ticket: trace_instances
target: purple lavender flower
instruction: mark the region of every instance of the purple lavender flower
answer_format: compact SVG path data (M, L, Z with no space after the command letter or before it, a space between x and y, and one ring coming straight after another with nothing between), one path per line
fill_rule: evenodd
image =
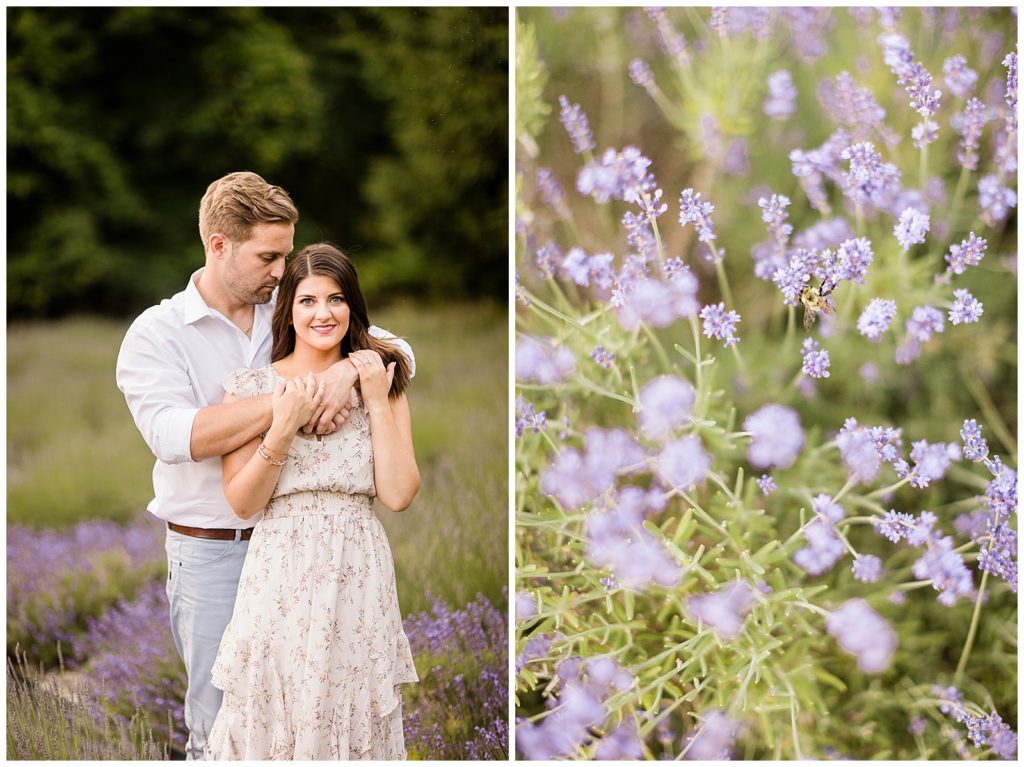
M597 345L590 355L599 366L606 369L610 369L616 358L615 354L607 350L601 345Z
M973 171L977 169L979 143L987 116L987 109L984 103L976 98L971 98L965 105L963 116L963 124L961 130L962 138L957 155L958 160L963 167Z
M821 350L817 342L813 338L809 337L804 340L802 347L803 360L802 372L812 378L818 379L831 377L829 369L830 364L829 351Z
M913 516L906 513L889 510L881 520L876 522L876 528L878 533L892 542L897 543L904 538L914 529L915 521Z
M677 31L665 13L663 8L649 8L645 8L645 10L658 27L663 47L679 67L684 68L689 65L690 61L687 43L685 36Z
M836 442L851 477L862 484L870 484L876 478L881 467L882 458L874 439L868 429L859 426L855 418L848 418L836 438Z
M1018 89L1017 52L1009 52L1001 62L1003 66L1007 68L1006 92L1004 99L1007 106L1006 115L1006 129L1008 134L1015 134L1017 130L1017 95Z
M570 104L566 96L562 95L558 98L561 106L560 119L568 134L573 144L574 150L577 154L582 154L596 147L587 117L579 104Z
M844 518L846 513L842 506L834 501L832 497L826 494L820 494L812 498L812 508L816 515L828 524L834 524Z
M943 66L944 83L954 95L960 98L967 98L972 94L978 79L978 73L968 67L965 59L961 54L945 59Z
M647 171L652 162L640 153L639 149L628 145L620 152L610 148L597 158L580 169L576 180L577 189L581 194L593 197L597 203L606 203L612 199L618 199L632 203L640 201L643 194L654 190L655 186L654 176Z
M641 321L656 327L667 327L677 319L696 315L701 305L695 300L699 282L687 266L670 259L663 266L664 279L642 278L628 285L621 285L617 294L613 294L613 303L617 308L619 321L623 328L632 331Z
M910 106L923 117L928 118L932 116L937 112L942 93L940 89L932 89L932 77L920 62L915 61L903 69L897 83L905 86L905 90L911 97Z
M723 37L727 36L729 29L729 8L714 5L711 9L711 13L709 21L709 27Z
M684 756L685 760L706 761L728 760L732 758L734 742L739 732L740 723L732 719L720 710L711 710L705 714L701 726L696 733L690 733L684 737L683 748L685 752Z
M567 279L582 287L592 286L599 292L607 293L613 285L615 277L613 262L613 255L609 253L589 255L581 247L573 247L563 258L559 268L560 273Z
M789 155L792 166L793 175L797 177L812 207L830 216L830 208L823 182L825 178L841 184L842 175L839 167L843 150L849 146L851 137L847 130L841 128L833 133L820 147L806 151L799 149L792 150Z
M808 545L798 550L793 557L793 562L811 575L817 576L829 570L844 556L846 549L830 523L819 517L811 522L803 528L803 534Z
M564 346L555 344L554 339L521 335L516 345L516 376L521 381L535 381L543 385L548 385L564 381L575 372L575 356L571 350Z
M948 314L950 322L954 325L978 322L983 312L983 305L974 298L967 289L956 289L954 292L955 300Z
M713 222L710 217L715 207L707 201L701 201L701 194L696 192L691 187L682 191L680 198L680 214L679 219L680 225L684 226L688 223L693 223L698 231L698 239L702 242L709 242L715 240L715 234L713 230Z
M859 332L873 342L877 342L883 333L888 330L896 314L897 306L896 301L879 298L874 298L868 305L858 319L857 326Z
M828 48L824 35L830 19L830 9L824 8L800 7L784 7L778 9L779 16L789 23L791 40L798 58L802 63L808 63L817 60L827 52Z
M540 275L545 278L549 278L553 276L556 269L561 267L563 257L563 253L555 241L550 241L536 251L534 262Z
M752 466L760 469L787 468L794 464L805 442L805 438L797 412L790 408L775 404L766 404L745 419L743 426L744 430L752 433L751 441L748 447L748 459Z
M855 579L865 583L873 583L878 581L882 576L882 562L877 556L871 555L858 555L855 559L852 566L852 571Z
M797 93L790 74L786 69L780 69L771 74L768 79L769 97L764 101L763 110L768 117L777 120L783 120L796 112L796 103Z
M750 163L746 140L737 136L731 140L725 155L722 166L724 171L730 175L739 176L747 176L750 171Z
M516 417L515 421L516 433L517 438L521 438L526 429L531 429L537 434L541 429L546 428L546 414L544 411L536 412L533 404L528 402L524 397L519 396L516 401Z
M643 745L635 721L629 720L621 724L599 740L594 752L594 759L604 761L631 760L638 760L643 759Z
M700 311L700 316L703 321L703 332L706 337L723 340L726 347L739 342L739 337L735 336L735 326L741 319L738 313L731 310L726 313L724 302L716 305L707 305Z
M843 71L838 74L834 80L822 80L818 90L818 97L830 119L851 128L858 138L866 138L874 132L883 131L886 112L878 103L869 89L865 87L860 87L848 72Z
M586 529L586 558L596 566L612 570L618 584L627 589L640 590L654 584L666 588L677 587L682 576L682 569L662 543L642 526L643 511L627 503L605 510L592 512L587 516Z
M856 238L846 240L840 244L836 252L834 264L826 265L824 269L820 271L820 275L826 283L834 286L841 280L850 280L862 284L868 268L872 262L874 256L870 241L866 238ZM826 258L826 250L822 255L823 262Z
M536 176L537 191L545 205L554 210L559 217L564 219L569 217L569 212L566 203L564 190L550 168L538 168Z
M984 256L987 245L987 240L976 236L972 230L967 240L963 240L959 245L951 245L949 253L945 256L945 260L950 264L949 270L956 274L963 274L968 266L976 266Z
M913 309L911 318L907 320L906 327L907 333L920 343L924 343L930 340L932 335L943 332L945 319L941 311L930 306L920 306Z
M875 151L872 142L861 142L849 146L840 153L840 158L850 162L849 171L841 174L840 181L844 194L855 202L884 209L899 190L900 178L899 170L891 163L883 163L880 154Z
M954 443L941 443L930 444L924 439L913 443L910 457L915 463L910 484L915 487L922 488L927 487L931 481L937 481L941 479L952 462L961 458L961 452L959 446Z
M594 501L613 487L618 475L629 472L633 466L645 461L646 453L629 433L620 429L605 430L591 427L585 434L585 449L583 453L571 448L563 450L549 467L541 473L540 482L541 492L557 499L564 509L576 509Z
M845 219L838 217L819 221L807 229L797 234L793 240L793 246L799 249L820 250L839 245L844 241L854 239L854 233Z
M640 200L637 203L641 209L642 219L649 224L659 216L667 211L668 207L666 203L661 202L663 194L663 189L655 189L651 195L642 195Z
M969 460L977 462L986 458L988 454L988 448L985 439L981 437L981 432L982 428L977 423L975 419L966 419L963 424L960 434L964 444L964 457Z
M647 64L643 59L637 58L631 61L629 65L629 75L634 84L644 88L649 94L654 95L656 88L654 76Z
M832 612L826 619L826 629L832 635L843 650L856 656L859 668L866 673L879 673L887 669L898 644L897 634L884 619L862 599L854 599L848 601Z
M910 66L913 62L913 55L908 41L900 34L893 32L888 32L879 36L878 41L883 46L883 56L885 65L895 74L901 76Z
M649 439L663 441L679 428L689 424L695 397L693 386L688 382L677 377L665 375L651 380L639 390L637 414L638 425L642 434Z
M908 252L914 244L923 243L930 226L930 219L928 215L913 208L907 208L899 215L899 220L894 229L894 234L901 247Z
M735 581L715 592L688 597L686 601L686 614L695 622L699 620L705 625L713 629L720 641L724 643L736 638L742 629L745 617L751 610L755 602L753 591L745 581Z
M1010 209L1016 207L1017 197L1013 189L1001 185L997 176L990 174L981 178L978 183L979 205L982 211L982 219L993 226L1006 218Z
M756 481L763 495L768 496L777 489L777 485L774 479L769 475L765 474L756 480Z
M772 194L770 200L763 197L758 199L758 204L762 211L762 220L767 223L769 232L783 250L794 227L787 223L788 214L785 209L790 205L790 199L783 195Z
M785 305L796 306L800 304L800 296L803 289L809 282L818 261L816 254L812 251L800 249L791 254L787 264L774 272L771 277L772 281L782 293Z
M705 479L711 467L712 459L705 451L699 436L688 436L667 444L658 457L656 467L656 475L667 487L687 490Z
M938 601L945 606L953 606L960 596L970 597L974 590L971 574L964 564L961 555L955 552L952 536L930 539L926 553L913 565L912 572L918 580L931 580L933 588L939 592Z
M535 616L538 612L536 603L533 596L525 592L517 592L515 601L516 621L522 621L527 620Z

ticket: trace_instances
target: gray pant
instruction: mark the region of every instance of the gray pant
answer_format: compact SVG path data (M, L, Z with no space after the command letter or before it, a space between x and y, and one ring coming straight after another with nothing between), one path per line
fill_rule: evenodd
M172 634L176 647L184 662L188 679L184 715L189 734L186 750L186 759L204 759L203 750L222 700L222 692L212 685L211 672L222 636L232 616L242 567L249 541L221 541L185 536L168 529L166 540L168 559L167 595L169 600Z

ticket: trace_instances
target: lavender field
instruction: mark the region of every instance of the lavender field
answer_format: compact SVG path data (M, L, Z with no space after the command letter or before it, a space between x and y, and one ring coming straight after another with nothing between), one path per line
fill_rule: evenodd
M517 12L516 101L516 749L520 759L817 760L1016 759L1018 754L1017 331L1017 16L1012 8L644 8L522 8Z
M143 510L149 498L150 458L113 383L113 361L125 325L101 320L77 320L9 329L9 439L7 563L8 759L164 759L181 757L185 676L171 639L164 583L166 567L162 526ZM381 322L419 330L409 333L418 357L418 375L410 393L417 453L424 481L420 495L406 514L384 519L394 552L400 600L420 682L404 689L405 741L411 759L504 759L508 753L506 530L505 325L501 311L482 306L391 311ZM48 403L40 383L58 374L69 383L63 401ZM480 363L457 380L445 377L457 356L471 352ZM48 411L58 423L35 416Z

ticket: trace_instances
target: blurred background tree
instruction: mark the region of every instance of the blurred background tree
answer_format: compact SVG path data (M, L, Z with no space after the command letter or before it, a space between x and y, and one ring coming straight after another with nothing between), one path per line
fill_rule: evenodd
M503 300L507 289L507 10L503 8L10 8L7 13L8 82L8 319L92 313L126 317L177 291L203 258L197 230L198 203L209 182L233 170L252 170L288 190L301 212L295 246L326 238L354 256L369 299L376 305L400 295L429 300L487 297Z

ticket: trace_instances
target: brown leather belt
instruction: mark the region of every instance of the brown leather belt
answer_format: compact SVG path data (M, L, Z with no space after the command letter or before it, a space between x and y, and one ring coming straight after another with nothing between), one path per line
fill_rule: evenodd
M217 529L197 528L178 525L174 523L168 522L167 525L169 529L183 535L200 538L222 540L235 540L238 531L231 529ZM253 528L247 528L241 530L240 540L245 541L249 540L252 536Z

